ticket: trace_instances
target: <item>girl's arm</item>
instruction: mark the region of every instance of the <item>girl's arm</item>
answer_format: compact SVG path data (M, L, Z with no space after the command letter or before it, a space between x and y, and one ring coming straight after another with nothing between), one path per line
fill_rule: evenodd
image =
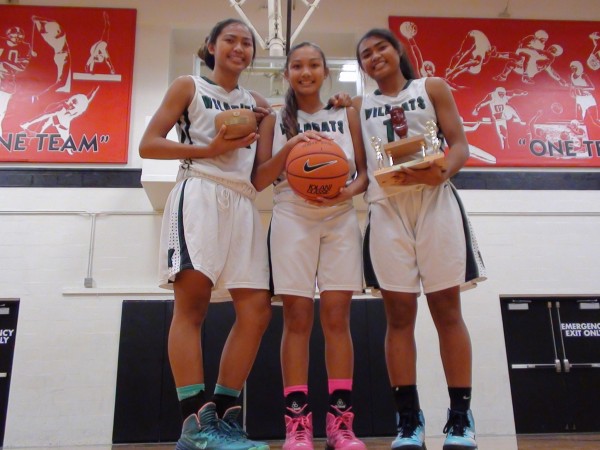
M261 125L260 124L263 119L273 112L271 107L265 98L259 93L255 91L251 91L251 95L252 94L256 102L256 107L253 108L256 118L257 124Z
M343 190L347 191L352 197L366 191L368 182L366 156L363 139L359 114L359 111L353 107L349 107L347 110L350 131L352 138L354 149L354 155L357 175L354 181Z
M397 185L425 184L433 186L443 183L457 173L465 164L469 157L469 146L455 102L449 87L440 77L429 77L426 82L426 88L436 112L439 127L443 132L448 147L445 152L445 169L432 162L428 168L415 170L404 167L398 174L395 180Z
M466 163L470 155L468 142L466 136L454 98L447 84L440 78L429 78L426 84L426 87L435 109L438 120L439 127L442 131L448 146L447 150L445 151L446 167L444 174L444 181L450 178L458 172Z
M285 163L285 158L281 162L281 158L277 158L273 163L272 153L272 149L274 133L275 115L271 114L263 118L260 123L258 130L260 136L258 141L253 169L251 177L251 181L254 186L259 192L263 190L274 181L282 170Z
M139 151L141 158L162 159L187 159L210 158L240 148L246 147L254 142L258 136L254 132L245 137L233 140L227 140L223 138L226 129L225 125L221 128L211 143L207 146L192 145L179 143L166 138L167 134L173 127L183 112L190 104L195 93L195 85L193 79L188 76L183 76L176 79L168 89L162 102L158 109L151 119L140 142Z

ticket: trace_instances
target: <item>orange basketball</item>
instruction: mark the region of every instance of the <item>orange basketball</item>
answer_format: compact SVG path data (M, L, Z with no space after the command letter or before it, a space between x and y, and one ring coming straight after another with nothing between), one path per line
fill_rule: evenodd
M334 198L345 185L348 177L349 167L347 159L342 149L331 140L324 139L299 142L290 152L286 161L287 179L293 190L300 196L308 200L313 200L318 197L329 198Z

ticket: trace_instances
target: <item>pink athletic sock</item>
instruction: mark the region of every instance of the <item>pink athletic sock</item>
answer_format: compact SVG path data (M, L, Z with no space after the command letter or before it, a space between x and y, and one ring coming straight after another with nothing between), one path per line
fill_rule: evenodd
M328 388L330 396L335 390L341 390L352 391L352 379L329 379L328 382Z
M284 397L287 397L290 393L295 392L301 392L307 395L308 393L308 385L296 385L292 386L284 387Z

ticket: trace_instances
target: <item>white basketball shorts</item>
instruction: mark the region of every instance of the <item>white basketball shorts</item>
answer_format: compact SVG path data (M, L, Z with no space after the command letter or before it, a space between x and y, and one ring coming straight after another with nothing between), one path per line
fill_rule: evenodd
M242 288L269 289L268 257L265 233L257 211L252 200L220 184L208 179L193 177L180 181L171 192L166 204L162 224L159 255L159 281L161 287L169 288L179 272L185 269L193 269L202 272L213 282L213 299L228 297L227 289Z
M428 187L400 193L369 205L369 219L364 241L365 276L368 286L398 292L420 293L422 287L425 294L442 290L455 286L467 287L485 279L483 263L470 224L458 197L451 183L447 182L437 187Z
M275 295L291 295L314 298L316 285L320 292L331 290L362 292L363 286L361 244L362 238L356 212L350 202L330 207L319 207L304 203L280 202L274 206L269 236L269 247Z

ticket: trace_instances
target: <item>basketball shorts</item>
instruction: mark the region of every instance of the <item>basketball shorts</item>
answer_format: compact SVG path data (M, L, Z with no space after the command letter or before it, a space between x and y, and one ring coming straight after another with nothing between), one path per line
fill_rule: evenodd
M455 286L466 286L485 279L483 263L470 224L453 186L448 182L436 187L426 187L422 189L400 193L369 205L369 217L364 241L365 275L367 286L398 292L421 293L421 288L425 294L442 290Z
M265 234L258 212L250 199L214 181L197 177L181 180L170 193L163 216L159 254L159 285L164 288L172 288L172 284L179 272L185 269L199 270L213 282L213 299L228 298L228 289L242 288L269 289L268 257Z
M274 290L275 295L290 295L313 298L317 287L320 292L331 290L362 292L363 285L361 245L362 238L356 212L350 202L330 207L318 207L302 202L280 202L275 204L269 232L269 247Z

